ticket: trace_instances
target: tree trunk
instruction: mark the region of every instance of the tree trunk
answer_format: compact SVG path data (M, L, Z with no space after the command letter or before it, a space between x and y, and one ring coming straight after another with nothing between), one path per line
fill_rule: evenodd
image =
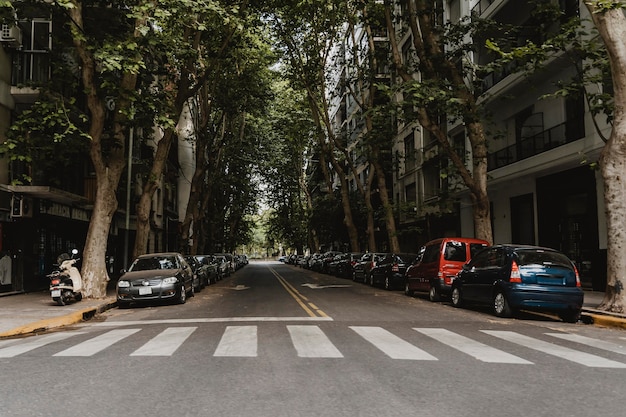
M385 217L385 222L389 243L389 251L395 253L400 253L400 248L395 223L395 219L393 210L393 206L389 198L385 175L384 171L382 169L381 164L377 156L373 156L372 165L376 172L378 189L379 189L379 194Z
M123 110L115 112L113 136L116 145L107 150L108 155L106 159L103 154L102 139L106 114L105 109L96 79L96 63L89 47L85 42L81 2L76 2L75 7L67 9L73 23L72 29L73 43L81 62L81 74L90 114L90 124L89 133L91 138L90 155L96 175L97 189L93 210L82 256L82 268L81 272L85 297L94 298L102 298L106 296L106 289L109 279L106 267L106 253L111 222L118 205L116 191L125 165L126 133L128 124ZM121 95L117 97L116 106L123 109L129 108L130 102L123 92L136 90L137 74L124 73L120 82ZM136 20L136 27L142 26L145 20L141 18ZM136 29L135 36L141 36Z
M133 253L133 259L147 252L147 245L151 230L150 219L152 204L152 199L155 192L160 185L166 165L169 152L174 137L174 133L173 129L168 129L158 143L154 157L152 167L145 184L144 183L142 194L137 205L137 226L135 242Z
M604 298L599 308L616 313L624 313L626 309L626 258L623 253L626 246L626 231L623 226L626 222L626 40L626 17L624 13L624 7L615 9L602 10L602 1L589 1L585 3L606 46L610 61L613 83L615 108L613 129L609 138L602 151L599 163L604 182L604 195L606 210L607 232L607 285Z

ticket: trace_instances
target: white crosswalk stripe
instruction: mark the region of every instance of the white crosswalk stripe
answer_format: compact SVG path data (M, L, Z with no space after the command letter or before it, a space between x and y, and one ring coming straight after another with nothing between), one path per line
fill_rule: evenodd
M41 337L32 339L20 344L13 345L0 349L0 358L11 358L52 343L60 341L78 335L85 333L83 332L67 332L63 333L56 333Z
M500 350L455 333L445 329L431 328L413 328L417 331L462 352L467 354L481 361L491 363L526 364L533 364L526 360Z
M198 327L172 327L165 330L131 354L131 356L171 356Z
M100 352L121 340L131 335L140 331L142 329L121 329L117 330L113 330L78 344L55 354L54 356L85 356L83 357L92 356L99 352Z
M530 365L539 363L538 358L533 362L519 356L506 352L501 345L506 342L589 367L626 369L626 361L615 360L586 352L577 348L594 349L616 355L626 355L626 347L618 340L614 343L577 334L550 332L533 338L514 331L478 330L481 341L443 328L411 328L421 335L443 344L481 362L496 364L519 364ZM191 338L207 336L195 336L199 327L170 326L150 338L142 334L142 328L113 329L91 337L88 331L70 331L30 337L19 340L2 341L0 345L0 358L12 358L48 346L52 349L54 343L65 341L65 349L51 355L57 357L91 357L127 338L145 339L143 345L128 354L133 357L151 356L168 357L174 354ZM369 343L389 358L396 360L423 361L435 361L446 359L446 351L440 349L427 339L402 338L383 327L375 326L346 326L365 343ZM281 328L289 334L296 356L302 358L344 358L343 350L352 353L354 339L340 339L341 351L319 325L287 325ZM265 343L259 339L258 325L242 325L226 325L213 353L213 357L254 358L259 356L259 343ZM500 340L496 349L485 340L489 336ZM84 336L68 348L69 339L76 336ZM553 338L552 342L540 339Z
M596 348L612 352L621 354L626 355L626 345L620 345L605 341L574 334L554 333L546 333L547 335L569 341L582 344Z
M392 359L419 360L427 360L436 361L437 358L424 351L382 328L378 327L352 326L350 328L366 340L372 344Z
M579 351L547 342L510 331L501 331L481 330L485 333L519 345L574 362L585 366L592 367L621 368L626 368L626 364L610 360L602 357Z
M257 357L257 326L228 326L225 331L213 356L222 357Z
M343 356L340 351L336 348L318 326L300 325L289 325L287 328L290 334L294 346L299 357L312 358L342 358Z

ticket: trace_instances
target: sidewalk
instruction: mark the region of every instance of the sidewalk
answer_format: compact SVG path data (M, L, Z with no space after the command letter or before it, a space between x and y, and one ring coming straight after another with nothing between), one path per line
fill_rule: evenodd
M53 302L48 291L7 295L0 294L0 338L34 333L87 320L98 314L116 306L115 290L108 290L106 298L97 300L85 299L79 302L69 304L64 306L60 306Z
M10 295L0 294L0 338L22 335L39 332L88 320L94 316L116 306L115 290L109 290L105 299L98 300L86 299L79 302L61 306L56 305L51 299L48 291ZM604 292L585 291L584 305L581 320L585 323L609 327L614 327L626 329L626 315L610 314L595 309L604 297Z

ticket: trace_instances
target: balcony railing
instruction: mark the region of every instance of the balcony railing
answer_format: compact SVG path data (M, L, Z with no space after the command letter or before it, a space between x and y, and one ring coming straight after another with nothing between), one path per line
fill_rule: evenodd
M44 83L50 80L50 54L46 51L22 51L14 55L12 77L12 85L14 86L36 84Z
M496 1L497 0L481 0L472 8L471 13L474 16L481 16L488 7Z
M536 155L574 141L584 137L584 122L582 118L578 118L570 120L539 133L493 153L488 154L488 171L494 170Z

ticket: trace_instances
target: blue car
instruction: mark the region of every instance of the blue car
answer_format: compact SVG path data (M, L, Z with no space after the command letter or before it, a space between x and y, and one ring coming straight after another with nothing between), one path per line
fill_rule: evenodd
M564 253L548 248L524 245L495 245L478 252L459 272L452 285L451 300L453 305L458 307L466 304L480 304L491 305L495 315L501 317L510 317L520 310L528 310L555 313L565 322L575 322L579 319L584 297L577 269L572 261Z

